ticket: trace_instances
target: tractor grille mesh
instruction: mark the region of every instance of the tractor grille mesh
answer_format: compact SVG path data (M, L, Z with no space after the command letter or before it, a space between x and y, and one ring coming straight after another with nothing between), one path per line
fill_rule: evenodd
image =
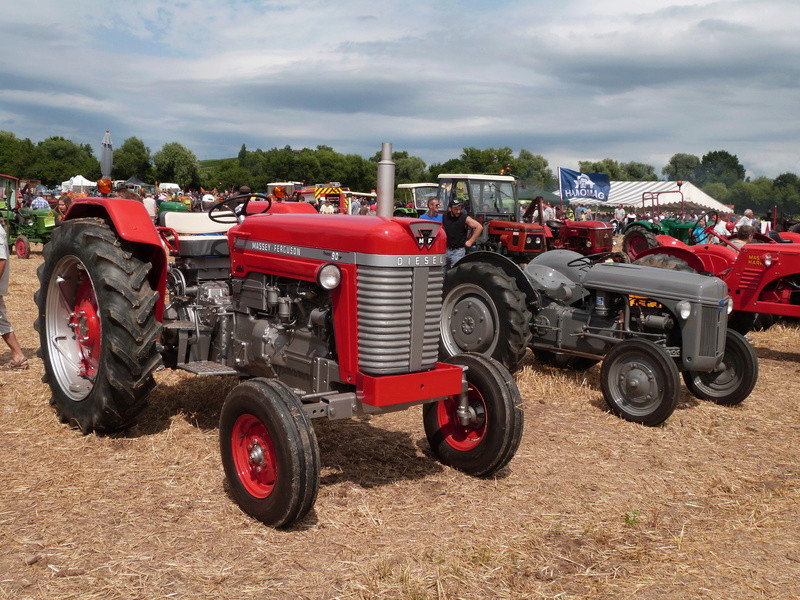
M725 328L720 326L720 321L724 312L717 307L702 307L701 337L700 340L699 352L700 356L716 356L719 349L724 347L725 332Z
M441 267L421 268L384 268L359 266L358 271L358 327L359 367L362 372L372 375L399 374L425 370L433 368L438 357L439 321L442 304L443 273Z

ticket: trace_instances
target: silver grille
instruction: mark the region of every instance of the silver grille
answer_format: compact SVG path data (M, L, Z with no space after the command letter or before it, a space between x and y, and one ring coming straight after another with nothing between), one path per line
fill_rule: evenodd
M720 322L724 313L719 308L713 307L702 307L702 317L699 356L712 357L717 355L724 346L725 340L725 327L722 327Z
M358 266L358 325L359 367L362 372L372 375L399 374L432 369L438 357L439 321L442 304L443 271L441 267L419 268L385 268Z

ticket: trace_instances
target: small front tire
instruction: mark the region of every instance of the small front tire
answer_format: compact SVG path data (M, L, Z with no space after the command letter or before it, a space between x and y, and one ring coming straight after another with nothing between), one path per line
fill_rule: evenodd
M319 450L314 430L303 410L301 401L286 385L278 381L256 378L236 386L228 395L221 411L219 433L222 462L232 495L243 511L265 524L275 527L287 526L306 515L313 506L319 488L320 468Z
M440 462L474 476L487 477L504 467L514 455L520 443L523 427L522 398L511 374L501 365L495 361L476 354L461 354L448 359L448 363L467 367L466 375L471 421L463 425L458 416L459 394L425 405L423 413L425 433L432 451Z
M726 335L725 350L720 370L709 372L697 372L687 371L683 373L683 378L689 391L698 398L711 401L721 405L732 406L740 403L749 396L755 386L758 375L758 361L756 353L751 344L738 332L728 329Z
M24 236L18 236L14 243L14 250L17 257L22 259L26 259L30 258L30 244L28 239Z
M663 348L647 340L630 339L613 346L604 359L601 369L601 385L604 397L612 413L627 420L649 426L654 426L666 421L673 412L677 404L680 391L679 373L674 361Z

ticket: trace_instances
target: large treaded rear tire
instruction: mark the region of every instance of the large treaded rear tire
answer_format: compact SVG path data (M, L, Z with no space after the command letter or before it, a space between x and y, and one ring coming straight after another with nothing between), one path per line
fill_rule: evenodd
M145 405L146 397L155 385L151 374L161 361L156 344L161 327L155 317L155 307L159 294L150 287L148 276L151 266L137 257L133 246L119 239L113 230L101 219L83 218L68 221L56 229L50 242L44 246L44 262L37 271L40 287L33 297L39 311L34 326L40 337L40 355L44 362L45 374L42 380L49 384L52 392L51 404L62 420L80 428L83 433L116 431L128 425Z
M525 354L532 337L530 326L532 316L526 305L524 293L520 291L514 279L495 266L476 262L456 266L448 271L445 279L442 312L440 324L440 356L445 359L468 351L494 358L513 373L517 369Z
M654 232L640 225L633 225L624 234L622 245L623 252L627 254L633 262L645 250L659 246L656 236Z

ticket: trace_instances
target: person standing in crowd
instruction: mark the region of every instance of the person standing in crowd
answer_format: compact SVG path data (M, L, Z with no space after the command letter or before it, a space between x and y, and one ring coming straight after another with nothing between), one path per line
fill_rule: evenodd
M738 232L741 227L745 225L753 226L755 219L753 218L754 214L752 209L746 209L743 216L735 223L734 228L734 232Z
M4 298L8 293L9 271L9 260L7 236L2 218L0 218L0 334L11 351L11 360L0 366L0 370L23 370L28 368L28 362L23 352L8 318Z
M202 197L200 205L202 211L207 212L213 207L216 202L215 196L210 192L206 191Z
M335 214L335 209L326 198L322 204L319 210L319 214Z
M349 214L354 215L359 215L361 208L361 202L359 198L355 196L353 196L350 202L349 209Z
M483 226L463 211L464 201L459 198L452 198L448 205L448 211L442 216L442 222L447 238L447 245L445 271L452 268L458 261L465 256L467 248L471 248L483 230Z
M428 198L427 204L428 208L427 212L423 213L419 218L438 222L442 222L442 214L439 213L440 202L436 196L432 196Z
M31 201L30 208L34 210L39 209L49 209L50 206L47 200L40 194Z
M56 204L56 219L58 223L62 222L66 214L71 203L71 199L66 194L62 194L59 198Z
M146 210L151 219L155 221L157 216L157 205L156 200L151 193L147 193L142 200L144 206Z

